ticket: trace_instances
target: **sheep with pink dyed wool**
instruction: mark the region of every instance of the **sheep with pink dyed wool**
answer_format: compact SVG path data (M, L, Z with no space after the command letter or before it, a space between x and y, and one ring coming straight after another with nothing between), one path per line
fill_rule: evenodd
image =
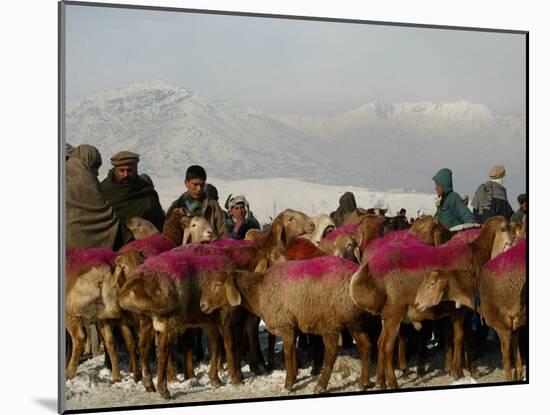
M421 311L438 304L442 301L454 301L458 307L462 304L474 310L474 296L477 290L480 301L478 309L488 325L495 329L500 339L505 381L523 379L523 369L519 346L519 329L526 324L526 253L527 243L526 238L521 238L514 246L501 253L485 264L479 276L472 273L456 270L437 270L427 273L420 285L415 300L417 309ZM511 358L514 359L515 372L512 378L512 370Z
M201 292L209 281L213 272L233 268L234 264L228 257L217 255L198 255L172 250L148 259L132 273L120 292L120 306L126 310L151 316L154 328L160 333L157 354L157 390L163 398L170 399L170 394L167 387L167 368L169 353L176 336L188 328L197 327L206 328L211 355L209 377L214 387L222 384L217 373L219 352L217 340L220 332L224 333L223 339L227 355L229 376L234 384L240 381L236 372L231 335L221 326L220 313L208 314L201 312L200 301ZM144 385L148 391L154 391L151 374L144 373Z
M202 292L201 305L202 310L209 313L228 305L237 306L241 305L264 320L269 331L283 339L286 372L285 389L291 391L297 375L297 357L295 345L297 331L321 335L325 345L325 355L323 369L315 391L319 393L326 391L336 357L340 332L345 326L349 329L357 343L361 356L362 365L359 388L363 389L369 386L369 372L371 343L363 327L368 314L354 304L349 295L349 286L351 277L358 267L355 263L338 257L326 256L302 261L293 261L272 265L264 274L242 271L216 272Z

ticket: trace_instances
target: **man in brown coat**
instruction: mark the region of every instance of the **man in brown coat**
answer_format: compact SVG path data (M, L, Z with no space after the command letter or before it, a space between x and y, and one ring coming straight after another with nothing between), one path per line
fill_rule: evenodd
M167 213L167 218L173 209L178 208L182 208L191 216L203 216L210 224L214 232L220 237L227 236L227 231L223 212L217 201L208 198L205 192L205 188L207 176L205 170L201 166L195 165L191 165L186 172L185 185L188 190L172 203Z

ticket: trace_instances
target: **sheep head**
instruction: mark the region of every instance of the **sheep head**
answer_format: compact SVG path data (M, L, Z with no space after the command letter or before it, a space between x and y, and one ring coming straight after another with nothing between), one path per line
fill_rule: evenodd
M207 284L201 291L200 307L202 312L209 314L222 307L229 305L235 307L241 304L242 299L239 291L235 284L234 275L237 272L224 271L214 272Z
M507 219L502 216L497 216L489 218L483 225L481 233L478 239L486 241L490 243L490 257L491 259L512 246L513 239L513 235L511 227Z
M366 214L362 219L358 226L357 231L357 238L359 245L363 248L367 246L371 241L380 237L384 235L384 222L385 220L383 216L376 214Z
M433 271L425 275L418 288L415 300L415 305L418 311L424 312L429 308L437 305L441 302L446 289L448 285L448 279L449 275L448 272L442 271Z
M205 243L213 241L215 239L215 235L211 226L205 218L197 216L196 217L182 216L180 220L180 224L183 230L182 244L193 243Z
M115 261L115 270L113 274L112 281L112 286L122 286L125 282L132 271L145 261L146 258L144 253L139 250L131 250L118 256Z
M347 259L351 261L355 261L360 262L360 254L358 249L358 243L357 238L353 236L348 234L342 234L337 237L334 242L334 250L331 254L337 256Z
M452 234L444 227L431 215L428 215L416 220L410 228L409 231L416 235L426 243L433 246L440 246L452 238Z
M311 218L302 212L291 209L286 209L275 219L272 225L271 236L275 246L282 248L288 247L293 240L297 237L307 233L312 233L315 229L315 224Z
M149 236L159 233L158 229L149 221L145 219L138 217L133 217L127 220L126 226L131 232L135 240L143 239Z

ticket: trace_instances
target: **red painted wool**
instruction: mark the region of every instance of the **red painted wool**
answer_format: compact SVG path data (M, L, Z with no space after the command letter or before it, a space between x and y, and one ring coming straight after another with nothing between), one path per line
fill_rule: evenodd
M321 256L325 256L326 254L318 248L314 243L307 239L302 237L297 237L292 243L287 250L287 258L290 260L300 260L309 259Z
M357 233L358 225L356 224L352 224L348 225L344 225L337 228L324 237L323 240L333 241L339 236L343 234L354 235Z
M204 244L190 243L192 244L187 244L176 247L174 251L187 253L191 255L218 255L229 256L230 254L225 250L219 247L214 246L211 244Z
M459 244L466 244L470 243L476 239L481 233L481 228L470 228L472 229L467 229L459 232L454 235L451 240L445 243L444 246L451 246Z
M208 255L198 256L190 254L186 252L180 252L172 250L146 260L139 268L153 273L161 278L168 278L174 280L180 280L198 275L204 273L227 269L232 263L231 259L217 255Z
M71 276L75 275L80 270L88 267L106 264L113 268L115 267L115 261L117 254L110 249L102 248L71 248L66 250L66 275Z
M366 246L361 248L363 252L368 258L372 258L373 256L390 248L390 247L403 246L426 245L418 236L407 230L403 230L399 231L393 231L380 238L375 239Z
M318 277L320 278L332 276L339 276L349 278L358 270L359 265L346 259L334 256L326 256L300 261L293 261L277 265L270 268L276 272L282 272L285 278L294 279L301 279L307 277Z
M402 269L412 271L437 268L446 269L451 267L466 256L472 252L467 244L436 247L422 243L404 246L388 246L377 253L369 260L369 268L375 277L379 278L383 278L391 271L397 269Z
M132 250L139 250L143 252L147 258L153 257L170 250L176 247L176 246L172 240L166 236L162 234L155 234L140 240L135 240L125 245L119 249L119 253L123 253L128 252Z
M252 241L246 240L239 240L228 238L224 238L211 242L210 245L221 248L254 248L256 244Z
M526 258L527 254L526 249L526 238L521 238L515 245L498 255L486 264L485 268L494 273L496 277L501 277L511 270L516 270L521 268L525 269L526 265Z

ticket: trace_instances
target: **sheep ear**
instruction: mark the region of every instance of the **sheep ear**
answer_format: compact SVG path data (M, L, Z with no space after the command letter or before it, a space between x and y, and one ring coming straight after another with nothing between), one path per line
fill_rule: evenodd
M286 246L286 235L285 233L283 219L281 215L280 214L273 222L272 226L272 230L273 236L276 240L277 245L281 245L282 244L285 248Z
M118 285L122 271L122 267L119 263L118 265L118 257L117 259L117 265L113 274L111 281L112 286L114 286Z
M267 268L268 264L268 262L266 258L262 258L255 267L254 272L263 273L264 273Z
M182 245L184 245L188 243L191 237L190 225L191 219L190 217L186 216L185 216L181 218L180 223L183 229L183 232Z
M236 287L234 282L234 278L232 274L227 279L225 283L226 294L230 305L234 307L239 306L241 303L242 299L240 293Z
M354 248L354 255L357 260L357 261L360 265L362 258L362 252L361 250L358 246Z

